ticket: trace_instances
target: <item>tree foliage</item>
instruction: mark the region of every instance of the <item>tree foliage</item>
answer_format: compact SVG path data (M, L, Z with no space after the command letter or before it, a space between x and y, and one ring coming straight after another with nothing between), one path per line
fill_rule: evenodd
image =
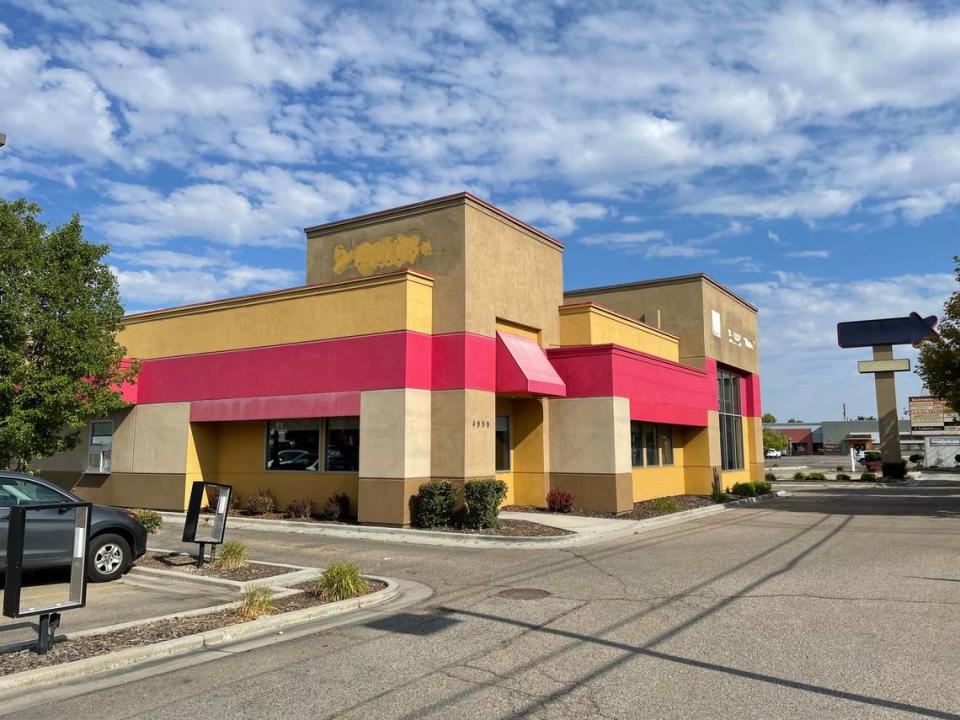
M764 452L773 449L785 451L789 448L789 439L784 435L774 430L768 429L762 429L762 435Z
M763 414L762 419L762 423L777 423L777 418L771 413L768 412Z
M116 279L103 260L109 247L86 242L78 215L52 231L39 221L40 207L22 199L11 202L0 199L0 467L10 462L23 470L33 459L76 447L81 429L92 418L105 416L125 406L116 385L133 378L136 368L123 366L124 349L115 341L123 316Z
M922 377L929 392L933 395L949 402L955 410L960 409L960 290L956 290L944 305L944 313L939 325L939 338L933 341L924 342L920 350L917 372ZM960 256L954 256L958 284L960 282Z

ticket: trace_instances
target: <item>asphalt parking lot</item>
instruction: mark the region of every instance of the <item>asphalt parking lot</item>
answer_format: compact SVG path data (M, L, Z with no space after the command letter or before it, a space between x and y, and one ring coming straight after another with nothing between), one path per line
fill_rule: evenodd
M423 605L384 617L235 652L213 652L156 665L148 675L119 675L94 686L62 689L59 697L0 708L21 720L70 717L125 718L386 718L409 720L425 718L786 718L942 718L960 720L960 680L955 649L960 627L960 482L944 478L911 487L812 487L780 499L593 546L550 550L445 548L311 537L275 532L235 531L230 534L248 543L255 559L283 556L287 561L321 566L332 560L351 559L367 572L425 582L437 592ZM163 530L159 541L173 547L172 531Z

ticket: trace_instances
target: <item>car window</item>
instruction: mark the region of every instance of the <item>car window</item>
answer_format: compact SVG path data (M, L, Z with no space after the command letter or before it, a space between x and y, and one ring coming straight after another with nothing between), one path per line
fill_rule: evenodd
M56 491L45 486L28 480L8 478L0 478L0 507L9 507L27 505L58 503L65 502L65 497Z

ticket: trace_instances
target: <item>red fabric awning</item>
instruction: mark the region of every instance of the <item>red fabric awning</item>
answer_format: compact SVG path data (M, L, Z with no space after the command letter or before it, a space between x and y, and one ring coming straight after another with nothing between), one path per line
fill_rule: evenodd
M565 384L551 364L543 350L532 340L508 333L497 332L496 369L496 392L501 393L528 393L534 395L561 397L567 396Z

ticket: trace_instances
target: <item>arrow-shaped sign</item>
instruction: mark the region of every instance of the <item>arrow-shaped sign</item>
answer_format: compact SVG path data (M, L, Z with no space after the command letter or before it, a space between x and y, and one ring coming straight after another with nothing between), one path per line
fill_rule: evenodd
M937 325L939 319L935 316L922 317L914 311L908 317L890 318L837 323L838 345L843 348L866 347L885 345L911 344L916 348L925 340L938 338Z

